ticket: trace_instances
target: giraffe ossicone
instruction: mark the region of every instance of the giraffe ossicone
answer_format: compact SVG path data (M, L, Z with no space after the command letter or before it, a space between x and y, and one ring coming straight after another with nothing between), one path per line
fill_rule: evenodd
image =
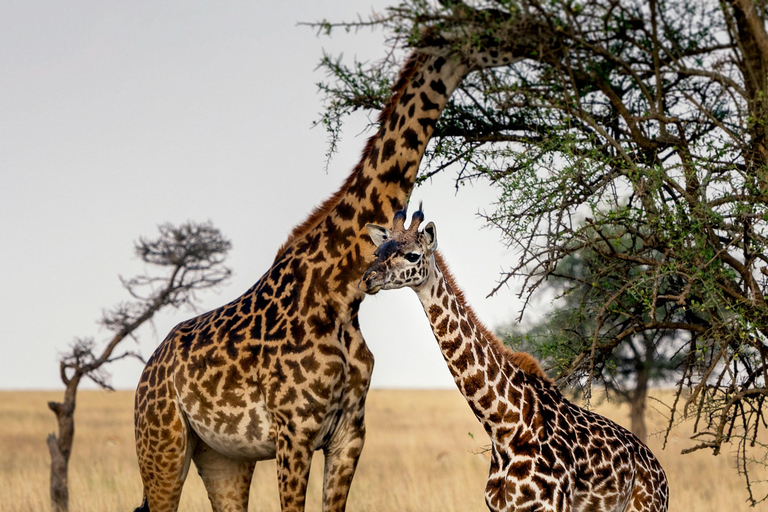
M651 451L632 433L608 419L570 403L558 390L530 355L509 350L477 319L438 252L436 227L431 221L419 232L419 225L425 219L421 209L413 214L410 227L404 228L404 213L396 213L392 229L373 224L366 227L376 247L376 260L364 274L359 284L360 289L370 294L383 290L411 287L418 295L445 360L458 387L491 439L491 465L485 495L487 505L491 511L531 510L557 512L666 512L668 505L668 483L663 469Z

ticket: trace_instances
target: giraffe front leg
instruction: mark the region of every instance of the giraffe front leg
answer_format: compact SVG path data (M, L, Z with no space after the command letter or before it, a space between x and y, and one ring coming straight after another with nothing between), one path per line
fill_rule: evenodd
M290 421L277 431L276 456L277 476L281 508L281 512L304 512L306 493L312 457L312 443L298 435L299 429L294 423Z
M324 448L325 463L323 489L323 512L344 512L349 491L364 444L365 436L364 414L358 410L355 415L345 417L330 445Z
M363 338L355 313L350 323L345 326L341 340L349 353L347 391L343 401L343 413L333 435L327 445L324 446L325 464L323 490L323 512L339 511L344 512L349 491L364 444L366 432L364 419L365 403L374 363L374 359Z
M207 491L213 512L247 512L251 479L256 462L245 460L235 460L218 453L200 440L192 457Z

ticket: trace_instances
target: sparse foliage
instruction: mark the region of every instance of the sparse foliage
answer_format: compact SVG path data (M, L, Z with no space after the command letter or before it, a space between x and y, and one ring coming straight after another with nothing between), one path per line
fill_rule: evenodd
M144 262L162 269L160 273L141 275L128 279L119 278L133 299L104 312L100 323L114 334L102 348L91 338L77 338L60 360L60 377L65 386L63 402L49 402L48 406L58 418L58 436L52 432L47 439L51 460L51 502L53 512L64 512L68 510L68 465L74 437L74 417L77 389L82 379L87 377L101 387L111 390L110 377L105 365L127 357L142 358L137 352L128 350L113 356L118 345L127 337L135 338L136 330L167 306L178 308L184 305L193 306L196 299L195 292L216 287L228 279L232 271L222 264L231 245L212 224L187 222L179 226L164 224L159 227L160 236L152 240L141 238L135 244L135 253Z
M553 374L560 376L559 385L582 385L588 399L593 382L599 384L609 398L629 405L630 428L641 440L646 441L648 433L645 420L649 385L667 386L680 378L681 351L686 342L686 335L667 330L644 331L625 338L614 350L598 357L592 356L591 350L610 342L615 333L624 331L632 319L623 313L608 312L598 333L598 343L594 345L595 319L591 312L609 299L610 290L615 290L624 278L624 274L612 274L601 267L601 260L588 251L582 251L559 262L556 270L544 284L543 291L549 290L557 300L540 299L555 306L544 317L525 330L515 323L500 330L505 342L516 349L534 353ZM592 366L577 372L569 372L577 358L583 358L585 353L590 355ZM634 317L647 315L643 304L635 304Z
M507 243L519 250L520 257L502 277L498 286L522 278L522 294L530 301L545 282L556 276L559 262L587 249L595 256L595 272L588 281L574 280L563 289L566 294L585 286L602 288L581 308L590 330L589 342L561 373L561 378L593 380L596 370L637 336L656 337L665 333L687 341L682 349L678 394L670 412L670 430L685 413L698 418L690 450L709 449L716 455L726 445L734 445L752 504L768 498L768 489L750 478L750 467L768 461L768 447L760 446L758 433L768 426L764 408L768 393L768 83L768 42L765 0L548 0L491 0L471 2L407 0L377 19L395 48L384 61L361 66L328 68L334 77L344 72L355 76L355 87L327 88L336 104L329 115L346 115L347 109L377 104L370 97L361 102L356 91L377 90L375 83L388 73L400 48L449 45L463 53L490 40L513 47L522 60L508 67L475 72L463 82L439 121L421 179L449 167L458 170L458 179L485 178L499 186L499 206L487 219L501 230ZM370 76L372 87L361 85L361 73Z

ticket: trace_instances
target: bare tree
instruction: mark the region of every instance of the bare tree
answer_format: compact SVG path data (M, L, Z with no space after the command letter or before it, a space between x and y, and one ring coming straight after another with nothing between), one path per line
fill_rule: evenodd
M103 366L121 359L134 357L144 361L136 351L127 350L115 355L118 345L127 338L135 338L136 330L151 319L156 313L167 306L178 308L184 305L194 306L197 291L211 288L221 284L231 276L231 270L222 264L232 244L210 223L199 224L188 222L177 227L169 224L159 226L160 236L152 241L141 237L135 244L135 252L144 262L164 269L157 275L142 275L127 279L120 278L123 285L133 299L104 312L100 323L114 334L100 350L92 338L76 338L68 353L63 354L60 361L60 377L65 386L63 402L49 402L48 406L56 416L58 424L58 436L53 432L46 438L51 458L50 489L52 511L67 512L69 499L68 480L68 465L72 449L75 428L74 419L77 388L84 377L88 378L104 389L112 390L109 374Z

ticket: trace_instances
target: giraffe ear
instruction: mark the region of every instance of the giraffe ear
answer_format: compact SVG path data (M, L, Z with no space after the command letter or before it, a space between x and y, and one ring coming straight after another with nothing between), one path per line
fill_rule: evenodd
M369 223L365 225L370 237L375 246L379 247L383 243L388 240L391 236L391 232L385 227Z
M423 235L427 244L427 250L430 254L435 251L437 247L437 238L436 227L434 222L430 222L423 228Z

